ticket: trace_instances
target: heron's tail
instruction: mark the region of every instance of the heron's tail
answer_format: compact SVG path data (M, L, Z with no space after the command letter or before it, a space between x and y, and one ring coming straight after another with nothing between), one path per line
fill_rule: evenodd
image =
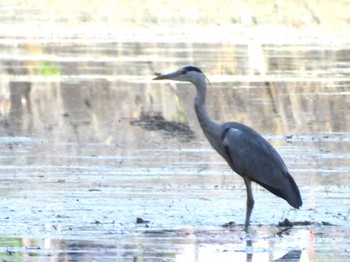
M302 201L300 192L296 183L292 177L289 173L286 173L287 177L290 184L289 190L288 190L289 192L283 196L281 197L283 198L293 207L298 209L302 206L303 202Z
M270 183L270 184L265 183L256 179L251 179L262 186L268 190L275 195L284 199L293 207L298 209L303 205L300 192L297 185L292 177L288 172L283 172L285 173L280 173L279 172L280 176L276 176L279 178L277 183L274 185Z

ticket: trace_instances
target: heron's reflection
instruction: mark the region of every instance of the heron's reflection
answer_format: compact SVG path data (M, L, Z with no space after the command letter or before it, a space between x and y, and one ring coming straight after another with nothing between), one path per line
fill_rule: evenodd
M292 262L300 261L301 253L302 253L301 250L290 250L290 251L281 257L273 261L281 261L279 262L286 261Z
M253 258L253 247L252 242L250 238L250 235L249 238L246 238L246 260L247 262L251 262Z
M276 261L283 262L281 261L295 262L300 261L301 253L302 253L301 250L299 250L293 249L289 251L281 257L272 261ZM254 252L253 248L253 244L252 242L250 233L247 230L246 233L246 261L249 262L253 261L253 256Z

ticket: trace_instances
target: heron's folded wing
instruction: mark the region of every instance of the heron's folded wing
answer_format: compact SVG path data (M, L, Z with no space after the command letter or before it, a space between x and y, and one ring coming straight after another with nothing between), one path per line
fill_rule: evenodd
M238 125L234 125L227 130L223 139L223 141L226 153L229 156L230 164L234 171L243 176L247 176L253 181L261 185L274 194L285 199L294 207L299 207L301 204L300 194L296 183L290 175L286 166L279 154L263 137L249 127Z

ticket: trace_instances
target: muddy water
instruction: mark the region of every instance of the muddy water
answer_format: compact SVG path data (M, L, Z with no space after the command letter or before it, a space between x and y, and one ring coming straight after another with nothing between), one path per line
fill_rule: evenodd
M288 261L344 261L350 259L350 113L350 91L349 84L350 50L348 46L263 45L159 43L96 41L74 37L49 41L40 39L3 39L1 49L0 140L1 160L0 221L0 257L4 260L23 260L78 261L87 260L120 261ZM246 194L242 179L232 173L220 157L212 150L198 126L193 109L194 88L187 84L150 81L156 73L165 73L189 63L201 66L211 81L207 104L212 117L221 122L235 120L251 126L265 136L281 153L300 188L304 204L299 211L290 208L286 202L274 196L257 185L253 188L256 201L249 232L243 230ZM277 225L286 218L294 225Z

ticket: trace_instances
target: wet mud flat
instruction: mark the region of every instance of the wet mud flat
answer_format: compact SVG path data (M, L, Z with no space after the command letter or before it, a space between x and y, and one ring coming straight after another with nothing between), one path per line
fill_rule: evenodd
M347 160L349 139L346 133L278 136L267 136L286 159L301 189L304 205L300 211L290 209L289 205L257 186L253 186L256 203L252 218L252 225L246 233L243 226L245 210L245 189L240 177L232 173L201 137L199 130L194 132L196 138L180 139L175 135L171 136L165 120L160 118L159 130L148 130L136 125L135 119L118 121L117 131L113 123L96 130L88 121L74 125L75 133L71 133L71 142L61 140L51 133L52 137L39 132L33 136L10 136L1 138L0 143L2 153L1 180L1 255L3 260L34 260L41 259L79 261L85 260L166 261L226 261L234 259L246 261L308 261L312 259L343 261L349 258L349 189L347 172L349 168ZM122 129L133 130L133 138L123 135L123 139L119 138ZM310 182L315 177L320 178L322 183ZM130 148L136 138L139 142L134 148ZM99 142L96 134L105 134ZM95 133L94 140L86 135ZM177 133L178 125L172 130ZM66 122L67 116L61 115ZM174 126L171 120L169 126Z
M350 259L350 196L349 71L350 51L347 45L323 46L264 45L259 47L269 66L269 74L264 75L251 65L247 56L248 47L242 44L194 43L117 43L108 39L104 43L66 38L63 42L25 41L19 45L3 44L0 110L1 114L0 164L0 258L5 261L67 260L72 261L233 261L346 261ZM242 179L231 172L221 158L210 148L197 123L193 108L194 89L190 85L151 82L154 73L188 64L189 60L203 66L211 83L208 93L208 108L213 118L220 122L234 120L248 124L265 136L280 152L300 188L304 204L300 210L291 209L288 204L255 184L253 190L256 202L249 231L243 230L246 194ZM33 50L39 53L33 57Z

